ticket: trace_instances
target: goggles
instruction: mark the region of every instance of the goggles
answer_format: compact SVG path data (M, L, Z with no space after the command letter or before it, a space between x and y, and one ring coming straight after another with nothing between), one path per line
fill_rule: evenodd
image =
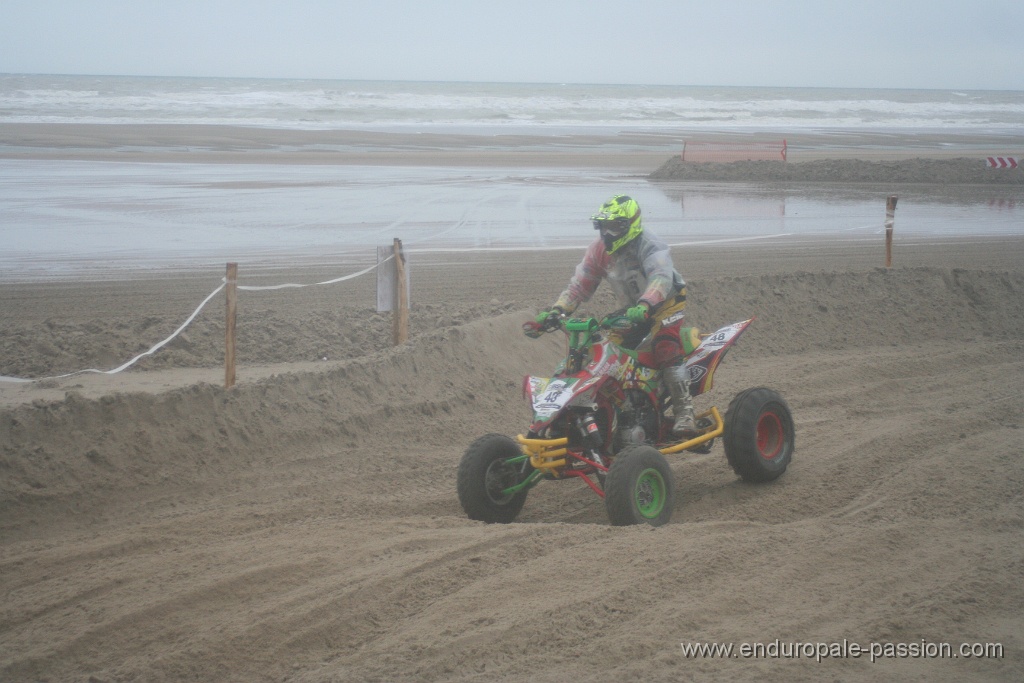
M622 217L607 219L594 219L593 222L594 229L599 231L603 234L614 236L620 236L626 233L629 228L629 219Z

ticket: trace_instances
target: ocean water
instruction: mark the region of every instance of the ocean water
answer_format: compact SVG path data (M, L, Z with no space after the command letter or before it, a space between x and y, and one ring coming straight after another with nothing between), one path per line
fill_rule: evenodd
M741 184L655 184L638 177L566 168L470 168L246 164L143 163L0 158L0 281L128 275L140 269L207 268L221 273L224 261L287 265L293 259L362 268L374 262L375 247L401 237L414 264L416 251L535 249L580 249L594 237L587 218L608 195L625 191L640 200L647 226L674 244L798 239L826 234L875 240L884 220L885 187L775 189ZM0 127L5 123L159 123L263 126L280 128L529 133L533 135L572 133L622 131L741 130L889 132L951 131L1020 142L1024 137L1024 92L806 89L526 84L409 83L337 81L0 75ZM896 223L900 236L1024 235L1020 189L993 187L953 196L940 190L908 189L901 195Z
M337 264L342 275L375 263L375 248L401 238L414 265L417 253L446 251L471 260L474 252L505 250L581 250L595 237L588 218L612 193L629 192L643 207L645 226L675 245L733 244L763 240L793 243L827 235L855 239L881 239L887 188L760 187L741 184L650 183L641 178L555 168L530 169L238 164L182 164L0 159L0 281L127 276L140 269L154 271L207 269L220 274L225 262L278 266L299 263ZM925 187L901 191L896 224L898 235L925 238L1024 235L1024 195L995 186L955 198Z
M919 130L950 128L978 131L1020 131L1024 126L1024 91L986 91L549 84L395 82L267 79L75 76L0 74L0 122L162 123L237 124L291 128L399 128L418 127L564 129L596 127L638 130L675 128L846 129L896 129Z

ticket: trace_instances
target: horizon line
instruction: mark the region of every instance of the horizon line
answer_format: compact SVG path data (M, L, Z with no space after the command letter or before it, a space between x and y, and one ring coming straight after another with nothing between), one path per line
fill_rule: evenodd
M0 77L25 76L79 77L90 78L142 78L165 79L307 81L374 83L394 83L492 85L592 86L604 87L701 88L808 90L854 90L984 92L1024 92L1024 88L971 88L948 86L939 87L909 86L862 86L793 85L713 84L591 82L555 80L549 81L483 80L460 80L396 78L315 77L276 76L173 75L162 74L27 72L14 72L0 71Z

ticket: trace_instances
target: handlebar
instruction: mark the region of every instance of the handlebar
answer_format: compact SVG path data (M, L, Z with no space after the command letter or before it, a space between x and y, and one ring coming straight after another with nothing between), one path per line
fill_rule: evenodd
M635 324L624 315L612 314L598 321L595 317L583 318L570 318L563 314L558 316L552 316L543 322L528 321L522 325L523 331L528 337L537 338L544 333L562 329L568 333L592 332L597 329L616 330L627 330L633 328Z
M604 318L600 323L600 327L603 329L621 329L623 330L630 329L636 326L627 316L613 314Z

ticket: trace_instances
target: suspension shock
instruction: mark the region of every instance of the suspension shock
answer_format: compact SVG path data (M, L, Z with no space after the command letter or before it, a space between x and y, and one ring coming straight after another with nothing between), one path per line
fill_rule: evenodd
M581 433L588 448L595 451L599 451L603 445L603 438L601 434L600 428L592 412L586 412L581 415L578 422Z

